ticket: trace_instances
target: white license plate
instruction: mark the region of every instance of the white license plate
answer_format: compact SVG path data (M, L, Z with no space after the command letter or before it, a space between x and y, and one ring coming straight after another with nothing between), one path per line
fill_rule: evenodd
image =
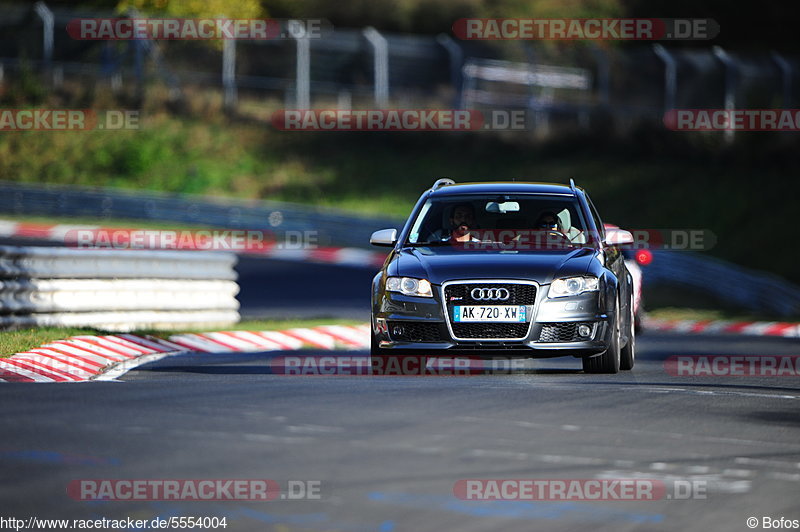
M480 306L473 305L469 306L453 306L453 322L505 322L522 323L527 321L526 310L526 306L522 305L490 305Z

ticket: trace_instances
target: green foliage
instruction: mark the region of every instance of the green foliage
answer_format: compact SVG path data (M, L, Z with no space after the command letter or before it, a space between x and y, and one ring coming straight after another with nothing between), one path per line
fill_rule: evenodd
M418 0L286 0L263 0L263 4L274 17L326 18L336 26L353 27L373 26L384 30L423 33L449 32L454 21L461 18L478 17L575 18L620 16L623 11L621 0L460 0L440 1Z
M30 62L23 54L20 59L19 71L17 76L6 82L6 87L0 86L0 105L7 107L23 107L41 104L46 99L47 91L42 81L34 70Z
M232 18L242 19L257 18L263 16L264 11L259 0L120 0L117 6L118 11L124 12L132 7L143 13L183 17L213 18L222 15Z

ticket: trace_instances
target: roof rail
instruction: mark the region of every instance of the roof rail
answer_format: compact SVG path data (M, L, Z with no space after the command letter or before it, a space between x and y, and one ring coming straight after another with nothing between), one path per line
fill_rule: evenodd
M577 192L576 186L573 178L570 178L570 187L573 192Z
M451 185L455 184L455 181L449 178L440 178L432 185L431 190L436 190L442 186Z

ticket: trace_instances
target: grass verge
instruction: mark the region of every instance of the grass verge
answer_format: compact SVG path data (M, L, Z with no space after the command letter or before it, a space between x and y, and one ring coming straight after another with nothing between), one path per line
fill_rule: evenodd
M722 310L691 308L663 307L646 312L649 318L663 320L703 320L744 321L783 321L778 318L755 314L740 313ZM794 321L792 320L782 320L785 321Z
M0 213L0 221L46 225L55 225L59 224L97 226L106 228L125 229L170 230L190 230L207 229L212 227L200 223L194 224L183 224L179 222L165 222L149 220L133 220L117 218L93 217L41 216L25 215L10 213Z

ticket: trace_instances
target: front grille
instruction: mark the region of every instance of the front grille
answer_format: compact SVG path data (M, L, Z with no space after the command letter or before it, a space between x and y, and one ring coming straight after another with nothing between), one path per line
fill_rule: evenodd
M441 342L443 337L442 334L442 323L398 321L389 321L388 324L389 333L393 341L424 342ZM395 327L402 328L402 334L395 334Z
M462 284L452 284L445 286L444 295L453 336L458 339L524 339L528 334L530 323L456 323L452 321L453 305L528 305L530 313L536 302L536 286L532 284L525 284L483 281L476 281ZM509 290L509 298L505 300L490 301L473 299L470 294L474 288L503 288Z
M577 332L578 325L585 324L593 327L593 322L565 322L563 323L551 323L543 324L539 339L540 342L569 342L587 340L591 338L591 334L588 338L579 338Z
M529 323L452 323L453 332L455 337L460 338L480 339L503 338L524 338L527 334Z
M488 282L461 284L452 284L445 287L445 300L448 306L455 305L479 305L492 304L515 305L534 305L536 296L536 286L531 284L498 283ZM509 290L510 296L508 300L498 301L490 301L476 300L472 299L470 292L475 288L504 288Z

